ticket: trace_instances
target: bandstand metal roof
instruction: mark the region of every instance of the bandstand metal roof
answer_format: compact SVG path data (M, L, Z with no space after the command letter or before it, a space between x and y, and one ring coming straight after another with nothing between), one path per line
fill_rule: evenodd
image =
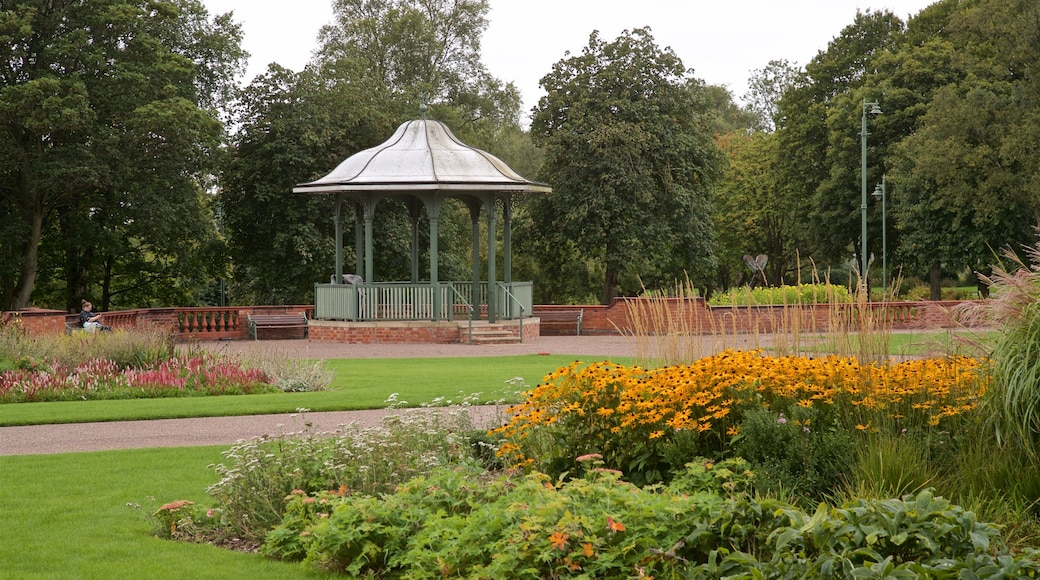
M494 155L465 144L456 137L448 127L439 121L420 119L403 123L388 140L378 146L367 149L350 156L331 172L319 180L299 184L293 189L293 193L347 193L380 192L396 194L421 194L425 192L464 193L550 193L552 188L547 184L531 181L520 176Z

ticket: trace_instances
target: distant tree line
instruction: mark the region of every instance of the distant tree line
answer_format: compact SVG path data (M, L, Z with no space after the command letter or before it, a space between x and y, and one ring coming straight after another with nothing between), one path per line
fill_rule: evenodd
M591 302L669 286L686 277L705 292L748 282L744 255L766 254L768 283L794 282L809 269L846 276L860 261L861 177L860 126L864 102L877 102L883 113L869 118L868 191L886 176L889 272L928 280L937 299L941 278L971 270L986 272L1002 247L1032 243L1040 214L1040 5L1030 0L940 0L905 22L888 11L862 12L804 67L778 59L752 74L742 105L724 88L704 84L671 49L658 47L649 29L633 28L610 40L593 31L581 53L563 55L541 81L544 92L533 111L522 112L517 88L492 76L480 60L480 38L487 26L487 0L333 0L334 18L319 34L313 60L298 73L273 64L243 87L236 82L247 59L233 15L209 15L198 0L12 0L0 10L0 309L34 306L73 309L87 295L103 310L144 306L311 302L314 282L327 280L334 267L332 197L293 195L293 185L323 176L349 155L384 141L401 122L418 117L420 102L468 144L495 153L522 175L551 184L554 194L523 199L515 209L513 279L535 279L536 303ZM376 272L381 280L409 278L411 226L405 203L386 201L377 207ZM441 279L470 277L470 213L460 203L448 206L440 221ZM882 219L879 201L868 203L868 253L881 256ZM879 278L880 260L874 259L871 276ZM355 259L347 243L348 269Z

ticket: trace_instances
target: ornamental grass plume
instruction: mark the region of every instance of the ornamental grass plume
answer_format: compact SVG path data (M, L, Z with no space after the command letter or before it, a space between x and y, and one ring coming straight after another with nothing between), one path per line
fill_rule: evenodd
M1021 445L1034 458L1040 456L1040 241L1032 246L1024 247L1025 260L1009 247L1001 253L1009 265L995 264L992 276L976 275L991 288L990 298L982 302L966 306L964 312L970 320L1002 329L990 353L992 364L992 385L987 398L990 419L1000 443Z

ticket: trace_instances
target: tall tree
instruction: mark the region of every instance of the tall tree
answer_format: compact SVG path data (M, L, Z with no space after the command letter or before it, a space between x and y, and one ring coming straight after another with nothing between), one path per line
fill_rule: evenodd
M801 73L800 68L789 60L771 60L766 67L752 71L749 81L749 90L743 97L748 113L753 117L752 128L759 131L771 132L775 130L779 114L779 106L781 98L786 91L796 86Z
M807 201L781 179L778 168L782 157L778 137L774 132L729 133L720 139L720 145L727 155L730 163L718 188L715 219L718 235L720 285L724 288L732 284L749 280L751 273L743 261L743 255L768 255L765 271L768 284L775 285L792 281L800 256L811 256L811 250L806 239L804 216L807 211Z
M852 251L858 256L861 229L860 126L863 100L874 101L881 99L880 93L869 79L876 66L875 59L895 42L904 25L902 21L889 12L858 13L853 22L806 66L805 75L781 99L778 111L780 146L785 153L782 166L783 180L801 188L802 196L811 199L809 229L820 261L828 263L846 259ZM868 182L880 181L882 152L877 145L891 142L884 131L886 117L870 123Z
M519 126L519 92L491 76L480 61L480 36L487 25L488 2L471 0L335 0L335 21L322 29L314 59L301 74L275 66L245 90L229 165L222 181L221 203L227 219L235 271L234 300L238 302L298 303L311 299L314 281L328 279L333 263L332 196L292 196L292 185L323 176L349 155L384 141L401 121L417 117L420 103L429 105L428 116L447 123L464 142L536 168L540 159ZM395 201L381 201L376 212L375 266L380 279L405 279L410 275L410 228L407 209ZM467 256L452 249L469 250L469 215L462 204L447 203L440 221L441 276L464 276L471 272ZM348 206L344 224L349 235L355 221ZM426 237L427 222L420 222L420 238ZM348 236L345 261L353 260Z
M334 22L321 30L315 62L324 65L346 60L353 62L351 69L365 75L389 91L398 105L397 114L413 118L421 101L432 106L431 115L447 123L465 139L466 134L495 133L501 125L518 124L520 101L518 90L510 83L502 83L488 72L480 57L481 37L488 24L488 0L333 0ZM486 142L477 141L476 146L487 146Z
M906 46L894 57L898 62L911 65L929 60L947 64L929 75L932 86L927 100L914 106L918 113L913 131L894 148L892 181L896 187L892 208L902 240L899 255L913 273L928 277L932 299L939 299L942 273L958 273L967 268L984 272L1001 246L1018 247L1033 241L1033 227L1040 216L1040 191L1035 137L1038 133L1036 55L1040 45L1040 9L1033 3L1014 0L984 0L974 8L941 6L923 12L921 25L911 20L910 33L924 28L932 37ZM893 78L897 96L914 87L905 74Z
M242 66L241 31L225 16L211 20L198 0L147 1L143 0L18 0L0 5L0 206L4 224L4 249L0 271L0 308L18 308L31 304L41 268L39 251L47 235L67 241L63 268L47 263L41 269L67 279L66 307L88 287L108 285L99 304L106 309L121 276L127 288L152 282L151 288L176 288L193 276L189 270L205 270L216 234L202 191L208 176L212 174L224 131L214 107L229 92L234 73ZM150 276L136 276L143 266ZM134 300L148 300L143 291Z
M554 193L535 202L533 212L545 238L559 240L558 248L570 244L585 258L601 262L604 272L600 295L603 304L612 301L622 277L680 278L685 268L695 283L706 284L711 280L715 263L712 247L711 192L725 161L711 137L711 108L702 85L671 50L658 48L648 28L623 32L615 41L605 42L595 31L580 55L562 58L540 82L547 92L539 101L532 122L532 136L547 153L541 176L554 187Z
M333 195L296 196L291 193L294 184L319 178L337 166L347 154L376 145L391 132L394 123L382 110L378 86L353 82L330 82L312 67L298 74L273 64L243 92L238 120L241 128L233 138L229 161L222 175L222 185L219 198L228 231L231 256L234 265L232 293L233 303L290 304L310 301L315 281L326 280L334 265ZM348 207L343 223L353 225L353 215Z

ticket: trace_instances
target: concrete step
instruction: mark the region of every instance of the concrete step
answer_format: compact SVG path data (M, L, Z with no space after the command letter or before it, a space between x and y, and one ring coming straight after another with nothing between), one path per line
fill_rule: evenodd
M472 344L520 344L519 338L509 331L493 325L473 329L472 336ZM466 342L467 336L464 334L462 340Z

